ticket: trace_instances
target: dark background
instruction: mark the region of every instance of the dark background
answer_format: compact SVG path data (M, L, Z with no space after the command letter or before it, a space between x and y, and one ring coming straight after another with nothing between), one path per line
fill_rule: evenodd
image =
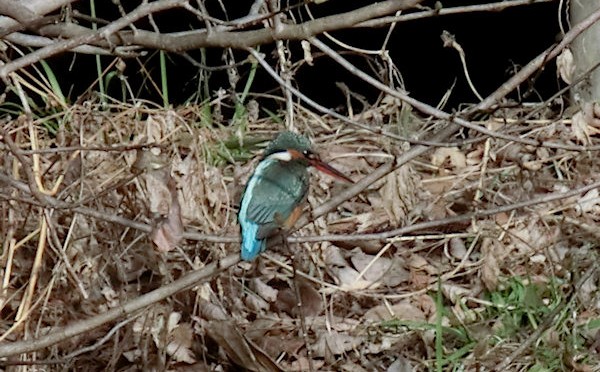
M450 87L455 85L446 110L457 109L461 103L470 103L478 101L467 85L457 50L443 47L440 36L445 29L453 35L466 53L467 63L473 83L484 97L493 91L522 66L557 41L560 36L558 21L558 2L517 7L499 12L483 12L433 17L397 24L388 45L393 60L403 77L407 90L416 98L435 106ZM316 58L314 66L303 65L295 75L297 86L307 95L327 107L345 106L345 97L335 83L341 81L354 91L365 96L373 104L379 92L348 73L328 58ZM71 102L75 101L97 77L94 56L65 54L48 61L61 81L63 90ZM169 99L172 105L182 104L200 90L199 70L177 54L168 54ZM160 95L148 83L147 74L140 72L142 63L156 82L160 83L159 57L157 52L149 51L148 55L139 59L139 63L134 60L127 60L124 74L137 97L163 104ZM531 87L535 89L534 93L524 99L516 93L510 97L519 101L539 101L550 96L560 88L555 69L555 62L551 61L541 73L521 89L521 93ZM340 40L359 48L378 49L383 43L388 28L374 29L354 29L333 33ZM171 11L154 17L162 32L179 31L203 27L203 24L186 12ZM362 1L330 0L320 5L310 5L314 15L321 16L352 9L372 2ZM276 83L263 71L259 70L252 86L251 92L271 92L281 96ZM211 95L219 88L230 90L225 71L211 72L208 82ZM235 9L228 9L229 20L246 14L252 1L236 0ZM106 0L97 10L99 17L114 20L117 16L116 7ZM222 65L223 50L211 49L206 51L206 64L212 66ZM365 71L374 74L363 56L349 54L345 57ZM243 90L249 68L248 64L239 67L241 78L235 90L239 93ZM217 1L208 1L208 10L215 17L225 18ZM299 42L290 42L293 63L303 58ZM266 53L271 65L277 65L272 45L261 46L261 52ZM109 94L120 98L121 86L115 81L110 85ZM444 6L482 4L474 1L444 1ZM90 14L85 2L76 2L73 6L84 13ZM234 51L237 61L243 61L248 55L243 51ZM301 8L294 10L298 21L307 16ZM135 25L141 28L152 29L145 20ZM192 50L189 54L199 61L201 52ZM102 57L103 66L107 66L114 57ZM274 101L260 102L268 107L280 105ZM435 2L427 1L421 5L433 6ZM322 35L321 39L340 51ZM131 4L128 12L137 4Z

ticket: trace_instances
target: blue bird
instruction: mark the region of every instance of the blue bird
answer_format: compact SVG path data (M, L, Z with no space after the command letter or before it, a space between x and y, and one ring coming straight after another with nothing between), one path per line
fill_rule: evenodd
M352 183L351 179L321 160L311 149L311 143L305 136L286 131L280 133L267 147L261 160L248 181L242 197L238 218L241 228L242 241L241 250L241 258L247 261L254 260L266 247L266 240L282 229L291 229L301 214L302 205L306 198L309 187L309 178L308 167L312 166L321 171L344 181Z

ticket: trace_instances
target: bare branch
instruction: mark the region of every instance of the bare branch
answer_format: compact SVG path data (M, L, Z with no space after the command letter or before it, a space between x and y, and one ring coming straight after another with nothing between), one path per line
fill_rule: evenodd
M478 12L498 12L513 7L538 4L552 2L556 0L513 0L511 1L503 1L494 3L452 7L439 9L434 9L396 16L382 17L383 18L369 20L358 24L354 27L366 28L377 27L382 27L392 23L405 22L420 19L440 16Z
M453 216L439 220L422 222L400 228L377 233L373 233L342 235L321 235L323 236L289 238L289 242L312 242L331 241L335 242L348 241L377 240L383 240L412 233L417 231L430 230L445 226L478 219L529 207L581 195L591 190L600 188L600 181L596 180L590 184L576 188L566 192L558 192L549 194L545 194L536 198L494 208Z
M33 339L14 342L5 342L0 345L0 357L5 357L34 351L46 348L60 342L89 331L125 316L130 315L144 308L183 290L191 287L209 279L230 267L238 263L240 259L238 254L233 254L222 259L208 264L200 270L193 271L178 279L153 291L149 292L123 304L98 315L85 319L80 320L64 327L55 330L48 334L37 339Z
M54 45L45 47L4 65L0 67L0 78L4 79L12 72L39 61L40 60L81 45L90 43L101 38L105 38L141 18L153 13L168 9L182 6L187 0L161 0L150 3L141 5L130 13L106 26L101 28L97 31L69 40L58 42Z
M14 19L0 16L0 28L4 29L7 28L14 27L17 23L21 23L24 27L28 27L30 23L34 22L42 16L77 0L34 0L25 2L14 0L0 0L0 14L7 16Z
M259 63L269 74L276 81L285 89L289 90L301 100L313 108L332 117L361 129L377 134L398 140L407 142L411 144L439 147L449 147L458 145L454 142L436 142L432 140L408 138L391 132L383 131L381 128L372 126L350 118L326 107L316 102L293 86L284 81L256 50L252 49L248 49L252 56L257 59Z
M523 138L491 130L441 110L411 97L405 92L391 88L357 68L344 58L318 39L312 38L311 43L337 62L351 73L380 90L407 103L423 113L440 119L449 121L488 136L531 146L578 151L589 151L587 147L554 142ZM550 59L555 57L578 35L600 18L600 8L582 23L568 32L560 44L544 52L533 60L518 73L501 86L498 90L463 115L467 116L475 112L488 110L497 102L508 94Z
M471 112L481 111L485 111L491 108L502 98L511 92L536 71L542 67L551 60L558 56L562 50L571 44L576 37L582 33L600 19L600 9L598 9L579 23L573 26L565 35L562 41L557 45L548 49L533 60L510 79L500 86L495 92L490 95L483 101L472 109Z
M26 34L18 32L15 32L3 38L15 44L24 46L35 47L43 47L50 46L56 44L56 40L46 37ZM114 55L115 53L103 48L98 47L90 45L83 45L75 47L71 50L78 53L88 54L107 55Z
M238 32L219 32L209 33L202 31L196 31L179 35L162 35L158 37L160 49L177 52L204 47L217 47L246 48L270 43L276 40L304 40L320 33L346 28L372 18L394 13L398 11L412 8L422 0L390 0L373 4L351 11L324 17L296 25L283 24L277 29L266 29ZM144 40L143 34L138 37L132 33L121 35L126 42L147 45L144 41L150 42L155 40Z
M39 198L43 199L37 203L33 200L23 200L21 201L46 207L60 209L69 209L77 213L124 226L148 233L152 231L152 227L148 224L131 220L112 213L105 213L96 209L68 203L61 201L51 196L40 194ZM211 235L190 232L184 234L184 238L194 240L201 241L227 243L234 243L240 241L239 237ZM15 180L6 174L0 173L0 183L8 185L24 193L31 193L29 186L22 182ZM12 200L17 200L14 196Z
M174 52L181 52L206 47L228 47L241 49L271 43L277 40L303 40L322 33L350 27L367 20L395 13L395 12L412 8L423 0L390 0L373 4L344 13L324 17L299 24L288 24L282 23L281 27L247 31L225 31L213 30L209 32L205 29L164 34L143 30L116 32L132 22L146 15L177 6L184 6L186 2L179 0L163 0L138 7L134 12L145 12L132 19L133 11L128 17L129 21L125 18L116 21L95 32L88 28L70 23L54 24L40 27L39 32L42 36L65 37L76 39L62 42L53 49L45 51L44 58L80 45L89 43L108 48L121 45L134 45ZM0 68L0 78L7 74ZM171 3L171 6L160 7L165 3Z

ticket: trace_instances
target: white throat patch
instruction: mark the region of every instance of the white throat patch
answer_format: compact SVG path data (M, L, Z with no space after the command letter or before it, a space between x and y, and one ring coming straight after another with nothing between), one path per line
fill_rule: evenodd
M283 151L285 152L277 152L270 155L266 158L269 159L283 161L288 162L292 160L292 155L287 151Z

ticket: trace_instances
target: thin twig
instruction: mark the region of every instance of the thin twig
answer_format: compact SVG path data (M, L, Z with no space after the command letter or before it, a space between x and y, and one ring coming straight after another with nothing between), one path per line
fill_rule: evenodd
M53 35L57 38L62 37L73 37L65 42L56 42L52 45L42 48L51 55L61 51L68 50L83 44L94 43L106 47L133 45L179 53L184 51L210 47L243 49L271 43L277 40L304 40L324 32L348 28L367 20L392 14L415 7L421 0L396 0L377 2L344 13L340 13L297 24L283 23L281 28L276 30L269 28L236 31L222 30L223 26L218 26L210 33L207 29L161 34L139 29L135 31L117 31L132 24L123 17L99 30L108 29L99 36L91 29L71 23L54 24L42 27L39 31L47 35ZM267 14L253 19L246 23L237 23L235 27L240 28L251 26L263 20L271 18L274 14ZM176 0L168 0L174 2L172 6L167 5L165 9L179 6L183 8L188 1ZM138 9L160 3L167 0L162 0L140 6ZM0 69L0 76L7 76L9 72ZM40 57L35 57L24 65L36 62ZM159 10L152 10L146 14L153 13ZM9 41L12 35L7 35ZM59 45L57 50L53 45ZM107 39L103 43L100 39ZM16 69L23 67L18 65Z
M385 240L417 231L435 229L440 227L520 209L540 204L547 203L575 196L600 187L600 180L570 191L553 193L529 200L495 208L450 217L438 220L419 223L397 229L377 233L365 234L335 234L300 237L288 237L290 243L332 241L375 240ZM404 163L406 159L410 158L417 152L427 150L414 147L397 159L396 167L391 163L386 163L359 182L353 185L313 210L311 219L304 215L295 226L303 227L310 221L328 213L345 201L359 193L378 179L384 176ZM152 227L147 224L131 220L109 213L105 213L86 207L73 207L72 210L77 213L146 232L150 232ZM239 236L223 236L197 233L189 231L183 234L184 239L217 243L238 243L240 240ZM24 192L29 192L28 187L24 184L0 173L0 181L8 184ZM51 207L58 199L47 196L47 206ZM15 196L10 196L11 200L15 200ZM32 199L30 203L35 204ZM438 136L444 133L439 132Z
M310 372L315 371L312 356L312 348L308 336L308 329L306 325L306 322L299 282L300 278L297 274L298 273L297 266L297 262L298 256L291 251L289 246L289 242L285 232L283 243L288 254L290 254L290 260L292 264L292 268L294 292L296 297L297 303L296 302L302 335L306 348L307 358Z
M53 197L49 196L43 195L43 200L39 203L33 200L20 200L35 205L61 209L68 209L80 214L142 231L149 233L153 227L148 224L131 220L114 214L113 212L104 212L91 208L80 206L75 206L71 204L63 202ZM235 243L240 241L239 237L213 235L209 234L204 234L193 232L188 232L183 235L183 239L189 239L193 240L220 243ZM17 181L0 172L0 183L5 183L23 192L30 193L29 187L22 182ZM16 200L15 196L10 199Z
M47 196L38 189L36 183L36 179L31 169L29 161L26 157L21 154L18 147L7 132L0 128L0 138L7 146L11 153L13 153L17 160L20 164L22 169L25 174L27 181L28 185L26 186L34 198L39 202L43 204L45 201Z
M84 300L89 300L89 295L83 283L82 283L73 267L69 258L66 253L68 247L66 239L64 244L62 244L58 235L56 226L54 224L49 210L44 208L44 215L47 222L47 227L50 234L49 244L60 257L64 264L69 274L79 290ZM69 234L76 219L74 217L69 232Z
M50 359L29 361L19 360L14 360L12 359L0 361L0 366L4 367L9 366L21 366L25 365L29 366L36 365L63 364L69 363L76 357L82 354L95 350L109 340L121 328L136 318L135 316L126 319L113 326L110 331L92 345L81 348L59 359Z
M315 237L290 238L290 242L309 242L332 241L383 240L400 236L417 231L435 229L441 226L450 225L494 215L528 207L560 200L579 195L600 187L600 181L596 181L588 185L577 188L567 192L558 192L544 195L537 198L499 207L450 217L439 220L418 223L400 228L377 233L363 234L335 235L335 234L315 236Z
M395 16L389 16L366 21L354 26L356 28L367 28L387 26L388 24L396 22L405 22L420 19L449 15L470 13L479 12L499 12L511 7L524 6L544 3L553 2L556 0L513 0L511 1L505 1L487 4L483 4L451 7L439 9L434 9Z
M440 141L417 139L404 137L397 134L385 131L378 127L371 126L349 118L323 106L304 94L296 88L286 83L265 60L263 56L254 49L247 49L252 55L271 76L278 83L283 87L291 92L301 100L322 113L369 132L387 137L401 141L404 141L414 145L420 145L440 147L449 147L456 146L458 143L450 142L442 142L445 138L438 140Z
M466 56L464 51L462 47L456 40L455 36L444 30L441 37L442 38L444 47L454 48L459 54L460 59L467 82L474 95L481 101L483 101L482 97L477 90L472 81L470 76L466 62Z
M6 342L0 343L0 357L5 357L34 351L49 347L55 344L91 330L124 316L133 314L137 311L171 296L176 293L199 284L238 263L240 259L238 254L233 254L220 260L211 263L199 270L193 271L178 279L155 290L135 298L105 312L89 318L80 320L60 328L56 328L49 333L36 339L23 340L14 342Z
M553 142L528 139L509 135L488 129L443 111L411 97L406 93L389 87L357 68L338 53L316 38L311 38L310 42L351 73L380 90L405 102L423 113L439 119L449 121L466 128L479 132L488 136L527 145L577 151L590 151L586 147ZM466 116L475 112L488 110L498 101L518 86L521 82L532 74L539 68L549 55L545 52L532 61L515 76L519 75L519 79L512 78L494 93L465 113ZM562 43L550 51L554 57L562 50L558 46L567 47ZM565 37L573 38L579 34L571 30ZM593 20L600 19L600 8L594 15ZM586 29L585 28L576 30L580 33ZM592 23L587 23L588 28Z
M573 26L564 36L561 42L542 53L530 62L485 99L470 110L469 113L473 113L479 111L486 111L490 109L504 97L515 89L535 72L551 60L558 56L561 52L573 42L575 38L598 21L600 18L600 8L579 23Z
M126 27L138 20L150 14L164 10L182 6L188 1L186 0L159 0L151 3L144 3L125 16L118 19L110 24L88 34L64 41L58 41L51 45L42 48L6 64L0 67L0 78L5 81L9 74L17 70L37 62L41 60L84 44L88 44L100 39L105 38Z
M146 143L142 144L123 145L107 146L72 146L51 148L47 148L32 150L16 150L21 154L25 155L38 154L51 154L65 152L74 152L78 151L83 152L115 152L120 153L125 151L129 151L141 149L146 149L150 148L161 147L162 145L155 143Z

